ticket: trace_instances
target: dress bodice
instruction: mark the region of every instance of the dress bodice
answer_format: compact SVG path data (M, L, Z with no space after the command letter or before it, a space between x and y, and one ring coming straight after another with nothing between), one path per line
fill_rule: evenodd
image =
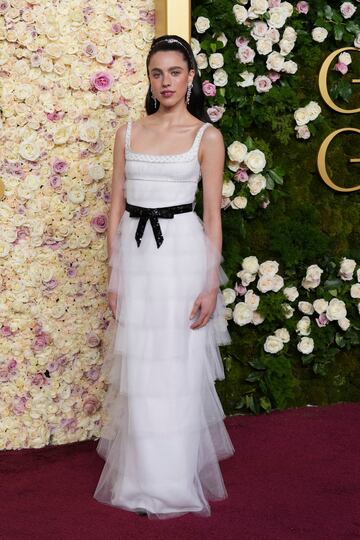
M198 151L202 135L210 123L204 123L199 129L191 147L188 151L177 154L146 154L133 152L130 147L130 142L132 122L130 120L127 124L125 142L125 198L131 204L148 207L154 207L169 206L189 203L194 201L201 172L198 157Z

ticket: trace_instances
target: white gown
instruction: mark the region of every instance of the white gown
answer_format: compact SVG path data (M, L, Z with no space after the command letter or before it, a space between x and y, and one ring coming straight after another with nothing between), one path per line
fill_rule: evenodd
M139 248L134 237L139 220L125 211L119 223L109 263L112 269L108 290L118 292L117 314L105 332L103 370L109 385L103 405L106 417L96 451L106 461L93 496L97 501L132 511L145 510L150 518L171 518L190 512L210 516L209 500L225 499L227 495L218 461L233 455L234 449L223 421L225 415L214 385L215 379L224 379L224 370L218 346L229 344L231 340L223 314L225 305L219 288L214 317L202 328L192 329L189 317L194 301L205 285L207 250L203 222L195 211L176 215L172 219L158 218L164 239L158 249L151 225L148 220ZM163 207L194 202L200 176L198 149L203 132L211 123L201 125L191 148L186 153L169 155L151 155L132 152L130 146L131 122L128 122L126 134L125 197L129 204L147 207ZM220 265L220 284L226 283L227 277Z

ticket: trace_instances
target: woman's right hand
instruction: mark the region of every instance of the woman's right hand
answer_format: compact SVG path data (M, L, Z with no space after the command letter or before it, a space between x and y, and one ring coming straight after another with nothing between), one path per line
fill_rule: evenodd
M116 318L117 300L117 293L113 292L108 292L108 303L114 317L115 318Z

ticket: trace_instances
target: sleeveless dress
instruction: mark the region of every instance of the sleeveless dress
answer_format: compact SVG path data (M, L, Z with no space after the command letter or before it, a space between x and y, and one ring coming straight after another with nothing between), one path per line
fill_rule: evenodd
M96 451L106 461L93 496L100 502L131 511L145 511L149 518L170 518L189 512L210 516L209 500L225 499L227 495L218 461L230 457L235 451L223 422L224 412L213 382L224 378L224 370L218 346L231 343L224 314L225 305L219 288L214 315L203 328L191 329L190 313L195 299L203 289L206 277L206 244L203 223L195 211L175 215L172 219L158 218L164 240L161 246L157 247L150 221L146 224L140 246L134 240L139 218L132 217L125 211L118 225L109 262L112 268L108 290L118 292L116 316L105 331L103 372L108 386L103 405L106 417ZM149 208L177 205L194 202L200 176L198 151L202 135L210 123L201 126L190 149L182 154L160 155L136 153L130 148L131 120L126 129L125 159L125 197L128 203ZM226 283L227 277L220 265L220 284Z

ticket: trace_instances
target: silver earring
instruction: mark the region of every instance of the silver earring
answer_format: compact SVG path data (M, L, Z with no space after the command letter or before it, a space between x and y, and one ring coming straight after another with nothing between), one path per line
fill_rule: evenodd
M187 93L186 97L186 101L187 105L189 104L190 100L191 91L193 86L193 84L191 81L190 85L188 85Z
M154 101L154 107L156 107L157 103L157 101L153 94L152 89L151 90L151 96Z

